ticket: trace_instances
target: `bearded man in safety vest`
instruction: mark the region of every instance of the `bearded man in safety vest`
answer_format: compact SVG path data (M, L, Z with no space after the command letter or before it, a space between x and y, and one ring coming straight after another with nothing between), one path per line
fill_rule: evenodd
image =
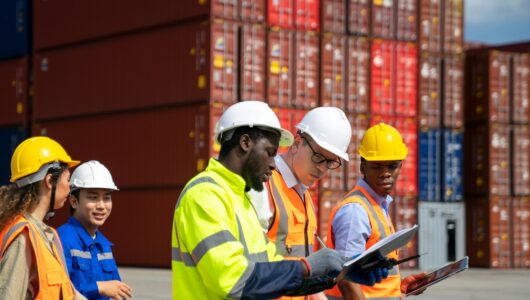
M262 230L251 200L247 192L252 188L259 191L270 177L275 167L274 159L279 145L289 146L293 139L292 134L281 128L278 118L265 102L245 101L229 106L217 123L215 139L221 146L219 159L211 158L206 169L188 182L179 197L174 214L172 238L172 249L173 299L268 299L288 295L303 295L321 291L334 283L333 278L342 268L347 259L334 250L324 249L300 260L285 260L277 254L274 244L270 243ZM372 284L386 277L387 270L378 268L368 273L357 270L350 272L348 278L357 282Z
M346 256L355 256L363 252L381 239L395 232L388 211L388 207L392 200L390 194L399 175L403 161L408 154L408 150L400 134L395 128L384 123L380 123L369 128L364 135L359 150L361 158L360 170L363 176L357 184L332 211L328 225L328 247L333 248ZM400 299L402 293L410 282L423 277L425 273L411 275L401 281L399 270L397 266L391 269L388 277L380 283L370 287L343 281L331 290L325 291L329 299ZM398 260L398 254L395 250L388 257Z

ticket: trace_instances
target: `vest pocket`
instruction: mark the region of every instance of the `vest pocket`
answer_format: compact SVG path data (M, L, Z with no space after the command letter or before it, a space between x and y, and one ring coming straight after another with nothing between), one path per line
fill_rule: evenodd
M84 271L89 269L90 267L90 260L85 259L77 257L74 257L73 260L73 268L76 269L82 270Z
M111 273L117 270L117 266L114 260L102 260L101 263L103 271L107 273Z

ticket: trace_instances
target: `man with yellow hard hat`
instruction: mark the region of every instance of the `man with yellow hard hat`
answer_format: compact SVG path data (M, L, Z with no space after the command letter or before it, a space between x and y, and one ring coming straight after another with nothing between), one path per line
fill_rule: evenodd
M382 239L395 232L394 227L388 212L388 206L393 200L390 194L399 175L403 161L408 154L408 150L399 132L394 127L380 122L368 129L365 133L360 146L359 151L361 158L360 170L363 176L356 185L332 211L328 225L328 247L335 249L344 256L352 257L360 254ZM424 273L412 275L404 279L402 284L398 266L389 270L389 277L371 287L344 281L326 292L328 299L400 299L401 293L409 282L422 277ZM398 254L395 250L388 257L398 260Z

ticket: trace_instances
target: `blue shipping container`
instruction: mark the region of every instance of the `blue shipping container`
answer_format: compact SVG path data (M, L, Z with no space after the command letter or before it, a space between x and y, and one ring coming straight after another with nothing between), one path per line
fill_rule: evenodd
M443 142L442 147L443 151L442 176L442 198L444 202L452 202L463 201L463 134L461 131L452 129L444 129L443 134Z
M4 185L8 184L10 179L11 171L10 167L11 157L15 149L27 136L27 130L23 127L14 126L16 127L1 127L0 130L0 185Z
M30 53L30 24L29 20L30 14L29 0L7 0L5 1L0 1L0 60L1 60L24 56Z
M419 138L418 169L418 176L419 200L422 201L441 202L441 195L440 191L441 187L441 137L441 131L438 129L429 129L427 130L420 130L418 140Z

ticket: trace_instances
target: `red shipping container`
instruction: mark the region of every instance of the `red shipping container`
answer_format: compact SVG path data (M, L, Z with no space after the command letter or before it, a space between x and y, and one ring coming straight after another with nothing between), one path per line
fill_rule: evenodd
M28 84L28 69L29 67L27 58L19 58L0 62L0 126L11 125L25 125L27 118Z
M392 0L374 0L372 2L371 13L372 17L371 22L371 36L373 37L387 39L395 39L395 22L394 9L396 1Z
M318 233L320 237L323 241L327 241L328 236L327 235L328 225L330 218L331 213L334 207L338 205L344 198L346 194L344 191L324 190L319 190L319 200L320 202L318 212Z
M118 34L183 20L205 16L236 20L239 18L238 0L181 1L163 0L157 0L146 2L141 0L119 1L105 1L99 0L93 1L79 0L74 2L65 0L43 1L34 1L33 18L34 27L33 42L35 49L43 49L76 42L103 37L107 37ZM263 20L263 9L260 16L252 17L253 22Z
M320 28L320 0L295 0L294 9L295 7L295 18L294 22L296 29L308 31L318 31Z
M401 42L395 42L395 59L394 57L395 66L394 74L395 78L394 83L395 81L395 106L394 111L396 116L412 117L416 117L417 97L417 49L416 44Z
M427 52L421 52L419 59L419 79L418 83L419 87L418 106L418 114L419 124L421 127L436 128L440 128L441 116L441 90L442 86L441 75L441 58L439 55Z
M331 190L345 190L345 169L344 165L346 162L342 160L343 165L337 169L331 170L327 170L324 176L320 179L320 183L319 188L322 190L326 189Z
M241 82L240 85L241 100L254 100L265 101L266 87L266 32L264 26L257 24L250 24L244 23L241 27L241 38L240 61Z
M303 118L307 112L307 110L300 109L278 108L272 108L278 117L280 121L281 126L286 129L290 131L294 136L298 130L296 126ZM280 147L278 151L280 153L286 153L289 147Z
M510 196L510 190L510 125L493 123L466 127L464 142L464 161L467 167L464 170L464 192L468 195L491 195Z
M468 198L466 201L466 228L467 232L466 236L467 254L469 257L469 266L474 267L507 268L511 267L511 244L510 213L510 197L491 196L491 197Z
M271 26L278 26L282 28L289 29L294 29L295 0L268 0L268 10L267 8L268 24Z
M331 34L323 34L321 44L321 82L320 93L321 105L326 106L334 106L345 110L346 84L346 79L345 81L347 58L346 54L347 38L345 35Z
M268 33L268 77L267 98L270 105L276 107L290 107L293 96L293 62L294 60L293 55L294 39L293 32L281 29L271 29Z
M397 12L396 23L397 21L396 30L396 40L410 41L415 42L417 39L417 0L397 0L396 7Z
M208 105L188 105L179 107L167 107L155 110L114 114L106 114L89 117L65 120L59 120L37 123L33 129L33 135L47 135L62 144L71 156L82 161L93 159L99 160L111 170L114 177L121 188L156 188L181 187L195 174L206 167L211 147L210 138L213 134L211 130L211 111ZM141 158L149 158L149 163L140 170L131 163Z
M398 180L394 187L394 194L397 196L417 196L417 127L417 120L413 118L379 116L372 116L371 125L374 125L382 122L393 126L399 131L408 149L408 154L403 162Z
M464 59L462 55L445 55L443 58L443 94L442 105L443 109L442 112L443 116L442 119L444 128L462 128L463 124L464 96Z
M348 113L363 114L369 113L370 106L369 89L370 56L370 46L367 38L350 36L348 38L348 47L347 51L348 55L347 69L348 75L346 85L347 83L347 97L346 110Z
M291 107L308 109L316 107L318 103L319 62L319 38L317 34L313 32L295 32L294 55L294 62L293 73L295 85L294 88L294 98L291 104Z
M323 32L344 34L346 29L346 4L345 0L321 0L322 9L321 12L321 31Z
M215 131L217 123L227 107L220 105L210 105L209 119L207 120L203 119L208 115L200 116L198 119L198 124L202 129L202 124L207 123L208 121L210 130L208 135L209 139L209 156L212 157L218 158L220 150L220 144L216 142L215 137ZM204 137L198 137L202 140L204 140ZM200 133L203 134L205 133Z
M357 115L353 114L348 114L348 118L352 127L352 136L350 145L348 148L349 161L345 163L346 175L346 180L345 182L346 190L350 190L354 188L357 183L358 179L362 177L360 170L360 155L358 154L358 150L365 132L370 126L370 121L368 116L361 114Z
M513 59L512 74L512 84L513 88L512 97L512 112L511 121L517 123L529 123L530 119L530 54L516 54L512 54Z
M513 232L512 236L513 246L512 245L513 253L513 267L518 268L526 268L530 267L530 197L514 197L512 205L512 214L511 218L513 226Z
M371 67L371 86L370 90L371 96L371 114L390 115L394 115L394 100L395 96L393 87L394 83L394 42L386 40L373 40L372 44Z
M525 196L530 195L530 132L529 125L512 125L513 130L511 143L512 157L511 170L512 174L511 178L512 188L512 195L519 196Z
M419 47L420 51L425 51L439 53L442 51L442 37L443 33L442 28L442 0L419 0Z
M345 0L348 1L347 12L347 19L348 33L352 34L368 36L370 29L370 0Z
M122 189L119 177L114 176L114 170L110 168L116 183L121 190L112 194L113 205L112 214L105 223L101 230L114 245L112 249L115 259L120 266L157 267L167 268L171 266L171 252L167 250L171 248L171 238L172 230L173 212L182 188L152 189ZM67 222L69 215L68 203L63 208L56 210L55 216L46 223L55 228ZM134 220L135 234L131 234L131 216L139 216ZM141 234L142 242L150 247L138 247L138 238ZM150 205L145 205L148 200ZM102 162L107 166L107 162Z
M417 209L417 197L406 197L396 196L389 207L389 214L393 222L394 227L396 231L413 227L414 225L418 224ZM418 254L417 234L403 247L399 248L398 252L400 258L407 258ZM412 260L400 265L400 268L405 269L414 269L418 268L418 260Z
M240 9L241 20L247 23L263 23L265 20L265 0L239 0L240 4L241 10Z
M34 116L36 120L43 120L80 115L94 114L183 103L211 101L231 104L237 101L238 76L237 39L238 24L230 22L217 21L212 23L191 23L184 26L168 27L157 31L128 36L117 39L98 42L78 47L42 52L36 55L34 71L35 77Z
M443 52L446 53L460 54L463 50L463 42L464 38L463 33L463 0L444 0L444 11L443 9L444 16L443 27L444 25L443 44Z
M493 122L508 123L510 120L510 60L511 54L506 52L483 50L466 52L465 71L466 69L465 85L466 101L465 110L466 122L488 120Z

